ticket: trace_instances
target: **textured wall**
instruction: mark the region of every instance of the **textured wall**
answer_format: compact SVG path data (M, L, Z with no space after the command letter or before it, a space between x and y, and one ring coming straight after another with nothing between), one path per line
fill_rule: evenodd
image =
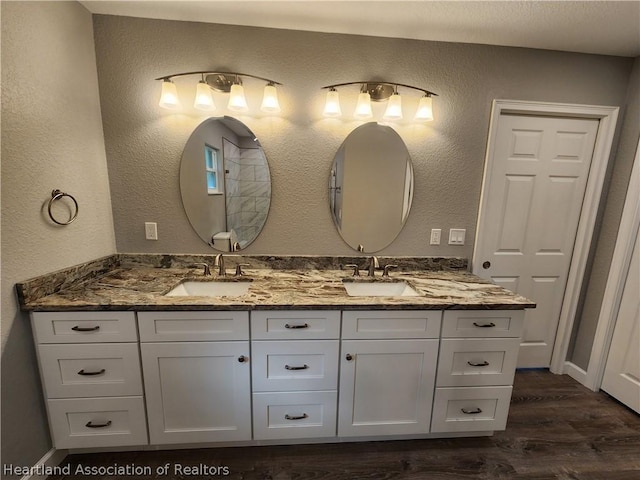
M32 465L51 448L28 316L19 312L13 289L15 282L116 252L99 102L91 15L76 2L2 2L2 139L2 289L2 463L24 466ZM46 204L54 187L73 194L81 206L77 221L66 227L58 227L46 218Z
M606 105L623 105L633 59L514 48L406 40L108 16L95 16L94 24L104 128L112 195L117 247L120 252L206 253L211 251L193 232L181 207L178 179L180 155L190 132L206 117L189 107L195 79L175 79L186 111L176 114L157 107L161 83L153 79L171 73L208 69L228 69L263 76L285 83L278 89L283 112L276 118L239 116L261 141L269 161L272 180L272 203L264 231L245 252L254 254L352 254L337 232L330 214L327 185L333 157L347 134L362 122L322 118L325 91L320 88L328 84L375 78L425 87L441 95L434 100L435 122L425 125L403 124L395 127L407 145L414 164L415 194L412 210L401 234L382 254L393 255L471 255L479 199L491 101L496 98ZM467 228L467 245L462 247L428 246L430 228L460 228ZM158 221L159 241L144 241L144 221ZM246 79L244 88L258 90L258 98L248 98L256 108L263 84ZM343 112L350 113L355 105L356 87L351 105L343 101ZM217 114L228 113L222 104Z
M624 105L619 142L614 162L610 165L610 180L606 202L601 209L599 232L591 266L591 270L584 288L583 301L576 320L572 342L572 351L569 356L572 362L585 370L588 366L593 342L614 249L619 225L640 134L640 57L636 57Z

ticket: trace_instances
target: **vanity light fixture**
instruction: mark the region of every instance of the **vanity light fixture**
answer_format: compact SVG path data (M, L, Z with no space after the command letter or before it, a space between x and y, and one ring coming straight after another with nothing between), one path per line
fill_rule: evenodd
M398 87L406 88L420 91L424 94L418 103L414 121L433 121L433 114L432 97L438 95L430 91L422 88L404 84L374 81L351 82L329 85L321 88L328 89L324 112L324 116L333 117L342 116L337 88L340 87L360 84L361 87L353 117L360 119L367 119L373 117L371 101L377 102L388 101L387 107L383 116L384 120L399 120L403 118L402 103L402 97L398 91Z
M202 79L197 83L194 105L197 109L210 111L216 109L213 98L212 91L230 93L227 107L230 111L245 112L249 110L244 92L243 77L251 78L267 82L260 110L266 113L275 113L280 112L276 86L282 84L273 80L248 74L233 72L198 71L173 74L157 78L156 80L162 81L162 91L159 103L161 107L174 110L180 108L180 103L177 93L176 85L171 80L176 77L199 75Z
M161 97L159 103L160 106L167 109L176 109L180 107L180 103L178 98L177 93L176 85L168 78L167 79L163 79Z
M397 90L389 97L387 107L383 117L386 120L399 120L403 118L402 109L402 99Z
M361 119L367 119L372 118L373 114L372 111L370 94L365 90L361 90L361 92L359 93L355 111L354 112L354 117Z
M339 95L336 89L332 87L328 90L325 104L324 115L330 117L338 117L342 115L341 109L339 101Z

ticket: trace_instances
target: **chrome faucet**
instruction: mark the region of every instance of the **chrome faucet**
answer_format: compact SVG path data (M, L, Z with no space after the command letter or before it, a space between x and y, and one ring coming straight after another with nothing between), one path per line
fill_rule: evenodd
M196 263L195 266L203 266L204 268L203 275L206 276L211 276L211 273L210 268L208 264L203 262L198 262L200 263Z
M392 264L388 264L384 266L383 273L382 277L389 277L389 270L392 269L398 268L398 265Z
M376 256L372 256L369 260L368 272L368 276L372 277L375 276L375 271L380 268L378 259Z
M222 253L215 255L215 258L214 267L218 267L218 275L221 276L226 276L226 272L223 254Z

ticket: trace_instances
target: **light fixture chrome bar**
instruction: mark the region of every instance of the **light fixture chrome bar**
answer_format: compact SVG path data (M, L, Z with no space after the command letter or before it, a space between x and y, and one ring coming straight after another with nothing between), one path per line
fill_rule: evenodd
M277 85L282 85L282 83L266 78L254 75L244 73L236 72L212 71L195 71L191 72L186 72L173 74L159 77L154 80L169 80L175 77L187 76L194 75L221 75L233 77L247 77L252 78L270 83Z
M383 100L389 97L395 90L396 92L398 87L408 88L423 92L425 95L432 96L439 96L435 93L423 88L406 84L382 81L378 81L368 80L369 81L348 82L329 85L321 87L321 89L330 89L338 87L353 85L363 85L372 96L372 100L375 100L373 94L371 94L371 90L377 86L386 86L391 87L390 93L385 97L381 97L380 100Z

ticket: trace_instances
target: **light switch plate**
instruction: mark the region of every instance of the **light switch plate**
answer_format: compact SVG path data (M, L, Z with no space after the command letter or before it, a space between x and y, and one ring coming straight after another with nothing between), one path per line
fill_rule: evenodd
M157 223L153 222L145 222L145 238L148 240L158 240Z
M449 229L449 245L464 245L465 241L466 229Z
M441 239L441 229L433 229L431 230L430 243L432 245L440 245Z

